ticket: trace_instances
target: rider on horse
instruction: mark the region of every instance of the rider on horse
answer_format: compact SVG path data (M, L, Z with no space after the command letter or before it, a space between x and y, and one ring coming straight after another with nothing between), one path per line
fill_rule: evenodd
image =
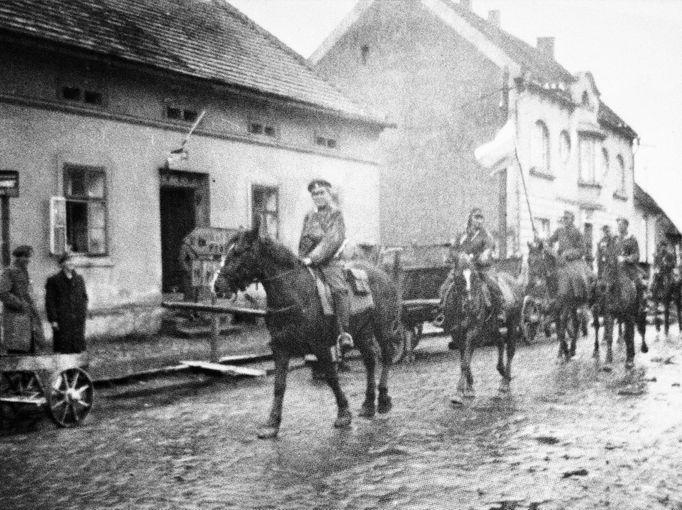
M638 265L640 255L638 243L636 239L633 235L628 235L629 220L623 217L617 218L618 230L618 234L615 240L615 245L618 261L622 263L625 272L629 279L634 282L637 290L637 301L640 307L639 313L642 313L644 287Z
M652 285L656 284L653 280L659 278L663 278L672 275L676 265L676 255L670 246L667 240L665 239L660 241L654 256Z
M309 183L308 188L316 208L306 214L299 244L299 255L305 265L319 270L330 288L336 315L339 335L338 339L340 347L345 350L353 347L353 340L349 332L350 312L349 292L345 280L343 267L338 257L345 240L345 227L343 215L340 209L334 206L331 193L331 184L323 179L315 179Z
M467 262L475 268L480 275L483 285L483 294L487 307L491 309L493 318L499 316L502 311L503 303L502 293L493 275L492 260L492 253L495 247L494 239L483 225L484 217L480 208L473 208L470 213L465 231L456 243L456 251L465 258ZM440 289L441 307L444 302L454 279L455 269L453 268Z
M597 252L596 256L597 266L597 278L601 280L603 277L605 266L608 260L609 252L615 239L611 232L610 226L607 224L602 227L603 235L597 245Z
M587 298L590 287L590 275L589 270L583 258L585 251L585 242L581 233L574 224L574 214L566 209L562 217L563 226L557 229L548 240L548 245L558 244L557 248L558 262L559 266L567 268L558 281L558 295L569 295L573 290L573 295L577 298ZM571 285L576 286L582 286L582 288L570 288Z

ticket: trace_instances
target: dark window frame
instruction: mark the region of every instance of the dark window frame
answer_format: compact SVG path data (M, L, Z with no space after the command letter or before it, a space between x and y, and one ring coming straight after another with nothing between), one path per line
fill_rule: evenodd
M65 164L63 168L63 193L66 203L66 239L68 244L73 252L92 257L109 256L109 233L107 173L105 167L70 164ZM102 230L103 249L99 251L92 250L91 231ZM102 197L88 195L89 184L96 178L101 179L102 185ZM90 224L94 207L100 208L103 215L103 227L97 227ZM82 175L82 192L72 192L78 173ZM74 221L85 222L85 225L78 228L74 227ZM85 240L86 250L79 246L81 238ZM77 220L73 217L81 214L84 218Z
M274 185L256 184L251 184L251 204L252 226L256 217L260 217L261 223L261 233L271 235L267 230L268 226L272 224L270 220L274 219L274 224L276 225L275 240L279 240L280 232L280 191L278 186ZM275 194L275 206L274 210L268 209L267 203L267 199L270 194ZM261 200L256 200L256 194L261 194Z

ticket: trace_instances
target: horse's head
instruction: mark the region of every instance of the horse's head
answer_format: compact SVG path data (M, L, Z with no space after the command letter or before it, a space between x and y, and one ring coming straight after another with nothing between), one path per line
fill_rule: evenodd
M261 239L259 234L260 222L256 221L254 227L250 230L243 231L235 235L228 244L223 265L219 273L216 283L216 292L224 292L226 287L230 292L244 291L246 287L262 277L260 250Z
M551 253L542 240L538 239L528 243L528 280L530 285L537 285L547 280L552 275L556 268L556 257Z

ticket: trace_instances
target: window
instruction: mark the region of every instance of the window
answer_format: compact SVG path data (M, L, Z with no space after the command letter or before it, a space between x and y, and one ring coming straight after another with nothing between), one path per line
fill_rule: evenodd
M567 165L569 161L570 157L571 145L570 137L567 131L563 130L560 134L560 146L559 146L561 162L565 165Z
M602 148L601 159L601 182L604 183L608 175L609 169L609 154L606 148Z
M624 160L622 156L618 155L616 158L617 178L618 180L616 189L619 194L625 195L626 191L626 172Z
M366 65L368 61L370 50L369 46L365 45L364 44L361 48L361 61L363 65Z
M278 239L279 233L278 204L278 188L259 185L254 185L252 188L252 222L259 216L261 221L261 233L268 236L273 239Z
M537 121L534 127L532 141L532 169L540 173L550 174L549 135L547 127L542 121Z
M167 119L194 123L198 117L198 114L196 110L182 108L171 106L166 106L165 115Z
M579 182L583 184L597 184L596 177L597 138L587 136L581 136L579 143L580 159L579 178Z
M547 239L551 236L550 227L550 220L546 218L542 218L537 217L535 218L536 226L537 230L538 228L538 233L542 239Z
M84 103L89 105L102 106L104 102L103 93L98 90L90 90L75 86L68 85L62 87L60 90L60 98L66 101Z
M248 125L248 132L251 134L264 136L272 138L276 138L278 135L278 130L273 124L261 121L250 121Z
M107 253L106 236L106 174L102 168L66 165L64 169L64 203L65 233L66 243L73 252L95 255L103 255Z
M315 137L315 144L319 146L331 149L336 149L338 146L337 139L325 136L317 135Z

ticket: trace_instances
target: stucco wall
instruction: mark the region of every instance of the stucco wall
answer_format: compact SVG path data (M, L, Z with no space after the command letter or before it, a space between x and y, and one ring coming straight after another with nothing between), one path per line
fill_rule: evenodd
M145 328L153 330L158 324L161 297L160 186L159 173L170 150L178 148L191 123L171 122L162 116L168 99L207 111L206 118L187 145L189 156L176 169L209 175L211 226L234 227L250 225L250 190L252 184L270 184L279 186L281 240L295 249L305 212L312 206L305 186L312 177L323 176L338 185L350 239L379 243L379 173L373 146L381 130L374 126L255 97L240 97L187 83L97 66L93 68L77 59L43 58L39 53L3 48L0 92L0 168L20 171L20 197L11 199L11 246L26 243L35 246L35 255L30 267L38 304L43 307L45 278L57 269L57 263L49 253L49 198L63 195L62 171L65 163L103 167L106 171L108 256L101 257L80 256L76 264L86 280L93 316L88 325L89 334L122 334ZM58 99L57 90L65 75L76 84L88 83L95 76L106 85L106 101L102 107L69 104ZM246 121L251 117L266 118L278 125L278 136L273 139L249 135ZM340 142L337 149L315 147L314 134L321 128Z

